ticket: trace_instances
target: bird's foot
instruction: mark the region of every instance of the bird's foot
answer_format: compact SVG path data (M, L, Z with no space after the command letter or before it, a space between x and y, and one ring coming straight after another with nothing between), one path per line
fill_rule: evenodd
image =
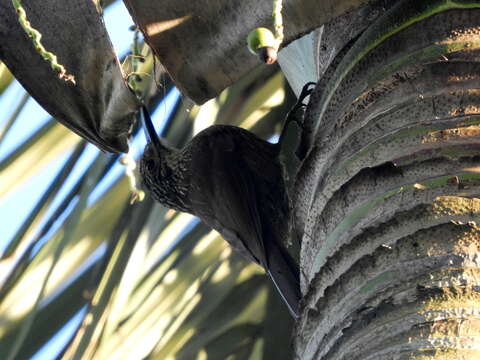
M297 112L298 110L307 106L304 102L305 98L311 94L313 90L313 86L317 84L314 82L309 82L304 85L296 103L292 109L289 112L286 119L284 129L293 121L296 122L299 127L303 128L303 116L297 116Z
M279 138L278 145L278 149L285 174L295 174L298 169L299 161L304 160L299 155L299 147L305 130L304 123L304 107L306 107L305 98L312 93L314 82L309 82L303 86L302 90L295 105L288 114ZM293 178L287 181L287 187L290 188L293 184ZM291 127L289 126L291 122L295 122L298 127Z
M301 92L299 96L296 104L292 110L295 110L302 107L304 107L308 104L303 103L303 102L307 96L309 96L312 92L316 83L317 82L307 82L303 87Z
M286 133L290 123L295 122L301 130L303 127L303 117L304 119L303 112L299 114L298 110L307 106L304 102L305 98L311 94L313 90L312 85L317 84L314 82L309 82L304 85L296 103L287 115L281 134L280 133L279 143L282 144Z

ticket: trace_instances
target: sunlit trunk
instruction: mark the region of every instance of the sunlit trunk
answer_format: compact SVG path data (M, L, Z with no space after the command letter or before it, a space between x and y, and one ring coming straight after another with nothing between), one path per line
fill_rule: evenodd
M303 309L295 334L295 353L299 359L480 359L480 296L479 291L480 229L477 224L480 216L480 68L480 11L478 2L456 4L438 1L396 1L393 8L384 2L344 16L316 31L311 53L304 56L315 56L315 72L320 79L310 101L305 118L303 147L306 157L298 173L294 197L297 232L302 240L301 254Z

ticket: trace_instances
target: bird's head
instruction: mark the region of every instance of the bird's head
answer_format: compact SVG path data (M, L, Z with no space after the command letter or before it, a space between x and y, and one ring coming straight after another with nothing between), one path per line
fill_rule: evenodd
M153 184L157 186L161 184L165 181L168 181L172 174L172 169L168 165L167 155L171 152L166 146L162 146L159 150L153 143L149 142L146 146L140 161L140 173L147 188L151 189Z
M182 180L182 177L178 170L178 162L173 155L176 151L163 142L157 135L155 131L149 115L146 109L143 109L142 119L147 139L147 144L140 161L139 169L143 184L150 193L154 199L168 207L183 211L187 211L185 203L186 190Z

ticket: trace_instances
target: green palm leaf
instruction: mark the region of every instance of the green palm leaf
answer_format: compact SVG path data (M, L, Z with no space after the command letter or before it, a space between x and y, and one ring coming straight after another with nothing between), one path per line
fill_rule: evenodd
M110 184L102 196L93 202L87 200L89 195L112 170L106 166L116 159L110 155L99 155L97 162L102 160L104 171L87 168L67 193L61 190L70 173L85 155L84 145L77 136L51 120L21 143L17 149L0 163L2 174L2 196L8 196L65 154L69 154L63 166L52 178L50 185L30 211L4 252L0 265L5 271L1 290L0 354L16 354L16 358L26 359L34 354L61 329L72 316L84 307L88 307L81 324L63 351L64 359L108 359L114 357L122 359L188 359L205 356L209 359L244 358L265 358L266 336L276 336L275 325L266 329L268 311L283 312L283 304L270 300L274 295L260 267L245 264L218 235L189 215L172 212L147 199L140 203L128 204L131 196L126 175ZM192 132L216 122L249 126L264 136L272 135L275 127L283 116L285 94L283 77L271 69L258 71L202 107L192 106L181 100L171 114L164 132L171 143L180 146L188 140ZM285 337L285 350L289 344Z

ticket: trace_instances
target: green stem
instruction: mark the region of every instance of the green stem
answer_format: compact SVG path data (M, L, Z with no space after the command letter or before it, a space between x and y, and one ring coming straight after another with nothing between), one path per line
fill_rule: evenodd
M283 29L282 6L282 0L273 0L273 13L272 13L274 29L274 34L276 42L275 44L275 48L278 52L278 50L283 41L284 37Z
M46 50L44 46L41 43L42 34L37 30L33 28L27 18L25 10L21 4L21 0L12 0L12 4L16 11L18 15L19 22L22 27L26 33L32 40L34 46L38 54L45 60L50 63L51 68L59 73L59 78L69 81L75 84L75 79L73 75L67 74L66 70L64 66L58 63L56 55Z

